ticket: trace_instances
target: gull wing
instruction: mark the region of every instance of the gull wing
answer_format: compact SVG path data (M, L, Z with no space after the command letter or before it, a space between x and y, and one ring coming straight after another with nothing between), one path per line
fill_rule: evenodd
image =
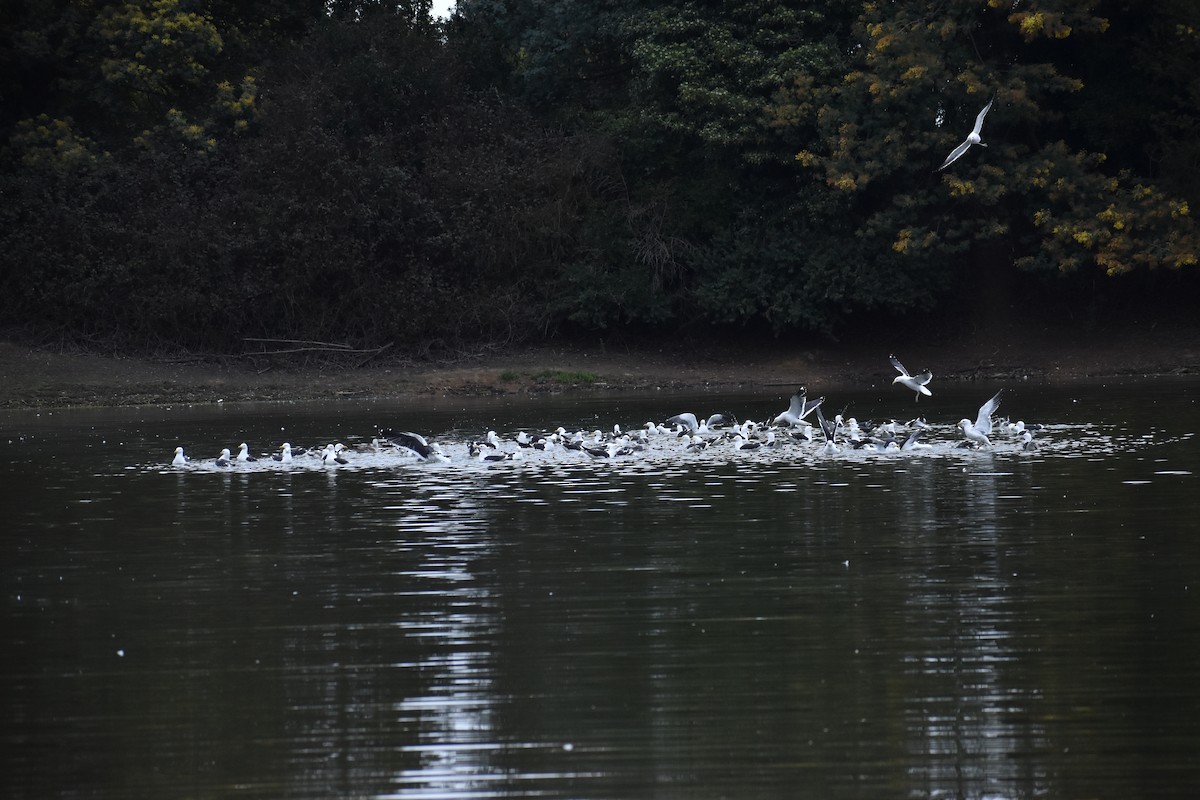
M411 450L423 458L427 458L434 451L428 443L426 439L421 435L413 432L399 432L393 434L389 439L395 444Z
M803 387L790 397L790 402L787 414L788 414L798 419L802 418L804 411L804 407L806 403L806 394Z
M931 371L927 370L917 375L911 376L918 384L923 386L927 384L931 381L933 376Z
M910 374L895 355L890 355L889 360L893 367L903 376L909 376Z
M733 414L715 413L708 418L706 425L711 428L719 425L728 424L737 424Z
M994 96L979 113L976 119L972 133L978 137L981 133L982 125L986 116L992 107L994 100Z
M946 168L963 155L969 148L971 143L970 140L965 140L953 150L942 165L938 169L939 171Z
M691 432L698 430L699 424L697 418L693 413L686 412L666 419L666 424L671 425L678 424L686 428Z
M825 399L823 396L813 401L805 402L803 409L799 415L798 415L801 420L813 411L819 409L819 408Z
M816 409L817 417L819 425L826 437L827 441L834 443L836 431L836 425L830 422L826 419L818 406Z
M974 426L976 430L986 436L990 434L992 430L992 424L991 417L999 407L1001 396L1003 389L1001 389L988 401L984 405L980 407L978 416Z

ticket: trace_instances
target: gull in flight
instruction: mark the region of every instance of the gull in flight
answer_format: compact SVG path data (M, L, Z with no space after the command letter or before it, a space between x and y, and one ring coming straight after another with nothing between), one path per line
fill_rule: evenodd
M943 170L966 153L972 143L987 147L981 140L981 129L985 118L994 103L994 96L978 114L973 129L966 139L952 151L938 170Z
M931 371L927 370L917 375L911 375L905 368L895 355L890 355L889 359L892 365L900 374L893 380L893 384L900 383L905 387L916 392L917 401L921 395L932 396L931 391L926 387L933 377Z
M999 407L1001 394L1004 389L1000 389L993 397L980 407L977 418L974 423L964 417L958 424L967 440L976 444L991 446L988 437L993 429L991 417Z

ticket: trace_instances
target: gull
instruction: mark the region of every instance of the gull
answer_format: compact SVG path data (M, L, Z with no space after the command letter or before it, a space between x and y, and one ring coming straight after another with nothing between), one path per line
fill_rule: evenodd
M907 451L923 449L931 449L932 445L918 441L925 433L920 427L911 432L905 441L899 448L903 451Z
M737 421L732 415L721 413L714 413L705 420L700 420L696 430L700 433L706 433L711 430L715 430L723 425L737 425ZM694 421L696 420L695 416L689 413L685 413L672 418L673 420L690 417ZM685 421L684 426L688 425Z
M293 455L290 443L284 442L281 447L281 452L278 454L272 455L272 460L285 464L289 464L293 463Z
M893 384L899 383L916 393L916 398L919 402L920 395L932 396L931 391L926 387L933 377L931 372L927 370L917 375L911 375L895 355L890 355L889 359L892 365L900 374L893 380Z
M232 462L231 454L229 448L223 448L220 454L215 461L215 465L219 467L226 467L231 466Z
M807 422L802 424L798 430L789 431L788 434L793 440L800 441L811 442L813 437L813 426Z
M794 426L798 424L824 401L824 396L814 401L807 401L805 387L801 387L791 398L789 408L773 419L772 425Z
M185 456L183 448L180 446L175 449L173 459L171 463L174 466L185 466L189 461L188 457Z
M606 445L586 445L581 449L593 458L611 458L619 454L621 450L620 445L613 443Z
M736 419L731 415L720 413L716 413L700 424L700 432L702 433L708 430L714 430L723 425L737 425Z
M994 96L978 114L973 129L966 139L952 151L938 170L944 169L961 157L969 148L973 144L987 147L981 140L981 130L984 119L994 103Z
M326 466L345 465L349 463L345 458L340 455L341 451L336 448L334 444L328 444L322 454L322 464Z
M748 440L739 433L733 439L733 447L737 450L755 450L761 448L761 442Z
M236 461L241 462L256 462L257 458L249 455L247 443L244 442L239 445L239 452L236 457Z
M690 412L685 412L680 414L673 416L665 420L665 424L679 426L689 434L695 434L699 432L708 432L709 428L709 421L701 422L697 419L696 415ZM713 415L714 418L723 415Z
M892 451L898 451L900 448L894 437L890 438L870 438L859 441L855 441L853 446L856 450L869 448L875 452L880 454Z
M840 448L836 445L836 435L838 428L838 424L829 422L824 416L819 407L817 407L816 411L818 423L826 438L826 444L822 447L821 452L825 454L830 455L840 452Z
M432 463L442 463L448 460L442 452L436 443L430 444L424 436L413 432L393 432L390 438L391 442L397 445L408 449L415 453L424 461ZM470 443L469 448L478 449L478 443Z
M1038 451L1039 447L1036 441L1033 440L1032 433L1027 430L1023 432L1023 439L1022 448L1024 451L1031 452Z
M519 451L509 453L498 450L495 452L487 452L484 448L488 447L486 443L482 444L475 442L470 442L468 449L469 455L478 461L488 463L515 460L519 458Z
M992 423L991 416L999 408L1001 394L1004 389L1000 389L993 397L980 407L976 421L972 423L969 419L963 418L958 424L967 440L979 445L991 446L988 436L992 431Z

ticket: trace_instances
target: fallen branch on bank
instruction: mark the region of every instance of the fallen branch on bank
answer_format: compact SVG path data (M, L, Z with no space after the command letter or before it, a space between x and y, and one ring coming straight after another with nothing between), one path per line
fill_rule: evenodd
M366 355L353 364L355 368L362 366L393 346L395 342L389 342L378 347L368 348L355 348L347 344L342 343L307 340L269 338L243 337L244 342L258 344L261 349L244 352L240 357L251 359L287 355L323 353L334 353L340 355ZM274 349L265 349L265 345L287 345Z

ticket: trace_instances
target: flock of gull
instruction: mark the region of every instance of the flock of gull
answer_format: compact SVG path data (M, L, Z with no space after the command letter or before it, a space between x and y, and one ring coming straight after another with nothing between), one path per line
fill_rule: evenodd
M509 447L491 430L481 440L464 442L467 458L482 462L519 461L525 451L576 453L595 459L610 459L646 453L657 443L676 441L684 450L705 450L717 446L740 452L814 443L821 454L833 455L848 449L879 453L912 451L932 448L925 440L932 428L921 416L901 426L894 419L878 424L836 414L831 421L823 412L824 397L809 401L803 387L793 395L788 408L770 421L738 421L733 415L718 413L700 421L692 412L677 414L661 423L650 421L642 428L624 433L618 424L609 434L598 431L569 433L563 428L534 435L519 430ZM1002 389L980 407L974 420L963 418L957 425L963 437L957 446L969 448L991 448L991 436L997 429L1020 436L1020 449L1033 452L1039 448L1022 422L997 421L992 418L1000 404ZM382 429L366 448L368 452L402 451L426 463L448 463L455 460L447 450L418 433ZM277 452L260 458L286 466L304 462L329 467L349 464L354 451L340 443L329 443L323 448L302 449L285 442ZM977 115L972 131L947 157L938 170L948 168L974 145L987 146L981 139L983 123L994 102L993 97ZM899 374L893 382L921 395L930 396L931 371L911 375L893 354L889 360ZM243 441L236 456L226 447L209 464L218 468L230 468L260 461ZM182 446L176 448L171 466L183 467L192 463ZM807 420L812 415L818 426Z
M235 456L227 447L214 459L190 460L182 446L175 448L172 466L206 465L224 470L259 462L281 466L304 465L331 468L352 464L363 456L402 456L405 460L433 464L474 462L485 463L511 462L534 456L610 460L657 454L723 450L732 454L793 447L817 455L832 456L850 451L868 454L907 453L933 449L935 440L947 448L992 449L994 437L1008 448L1031 453L1040 448L1032 433L1041 427L995 417L1001 401L1002 389L980 406L974 418L962 418L955 427L961 436L947 442L937 427L920 416L901 424L895 420L861 421L838 412L827 418L825 397L810 400L803 386L790 399L789 407L771 419L741 420L725 412L702 418L689 411L627 431L615 424L610 431L557 429L532 433L523 429L504 440L493 430L476 439L442 444L416 432L381 429L371 441L349 447L337 442L307 449L285 442L273 453L254 456L244 441ZM916 399L933 394L928 387L933 375L928 370L912 375L894 355L889 360L898 373L892 383L914 392Z

